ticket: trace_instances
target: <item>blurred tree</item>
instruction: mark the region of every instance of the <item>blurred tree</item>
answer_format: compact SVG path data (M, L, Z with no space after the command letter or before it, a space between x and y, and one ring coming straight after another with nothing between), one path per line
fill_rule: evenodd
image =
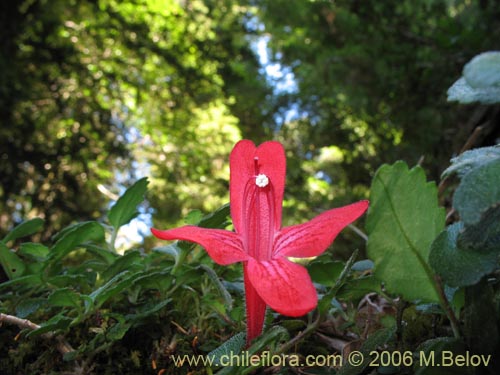
M260 124L269 113L263 104L269 89L264 79L259 79L257 60L250 48L247 36L248 9L232 1L222 0L205 1L141 0L120 2L111 0L65 1L26 0L1 3L0 54L0 233L26 217L39 216L47 218L46 236L71 221L98 217L109 200L105 195L96 194L97 190L118 192L115 180L122 175L123 182L150 171L171 184L166 189L160 179L154 179L152 202L160 207L158 219L177 221L183 207L213 208L227 193L220 180L212 187L203 178L221 170L220 156L226 158L233 143L240 137L238 125L250 136L261 138L266 134ZM142 156L148 157L139 163L131 161Z
M454 151L458 150L468 135L463 133L458 140L459 128L470 116L471 108L460 109L446 102L446 89L459 77L463 64L478 52L500 48L497 36L500 32L500 9L495 1L430 0L417 2L408 0L400 1L352 0L324 1L255 0L251 2L258 7L260 17L270 38L269 44L274 61L292 69L298 87L296 91L283 95L283 111L296 108L293 120L282 124L280 136L298 156L295 188L308 192L311 198L317 197L329 200L332 196L361 194L370 181L372 173L380 164L402 158L415 165L421 157L434 178L438 178ZM334 190L328 185L332 181ZM322 188L325 192L318 195Z

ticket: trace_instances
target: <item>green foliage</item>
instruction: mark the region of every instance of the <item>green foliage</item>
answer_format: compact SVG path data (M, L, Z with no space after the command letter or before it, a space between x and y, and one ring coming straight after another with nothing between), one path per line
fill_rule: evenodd
M379 280L383 280L388 291L400 295L407 300L434 302L438 301L432 272L427 261L431 243L444 226L444 210L438 206L436 185L426 182L425 175L421 167L416 167L411 170L401 161L391 166L386 165L381 167L374 176L371 190L370 203L366 226L369 236L367 247L368 256L375 262L375 274Z
M498 251L487 251L469 249L465 249L457 243L457 238L463 227L463 223L457 223L450 226L445 230L434 240L429 257L429 262L433 269L440 274L446 284L456 287L471 285L476 284L484 276L492 272L496 267L497 260L499 255Z
M125 194L120 197L110 210L108 214L108 219L116 231L122 226L128 223L139 214L136 210L137 205L144 200L144 195L147 190L148 181L147 178L142 178L134 183L126 192Z
M451 225L434 241L430 257L431 264L449 285L456 286L474 285L479 282L481 278L499 268L500 246L499 208L500 200L499 190L500 182L500 158L496 151L498 147L490 147L471 151L453 160L453 165L445 171L444 175L448 176L453 173L457 173L461 180L453 196L453 205L460 215L461 222Z

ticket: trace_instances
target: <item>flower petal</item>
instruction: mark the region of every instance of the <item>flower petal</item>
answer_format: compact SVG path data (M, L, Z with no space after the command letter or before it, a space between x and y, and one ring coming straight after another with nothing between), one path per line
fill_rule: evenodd
M305 314L315 308L317 304L317 295L307 270L303 267L297 264L291 262L284 258L280 258L269 261L264 261L260 262L250 257L246 269L250 281L259 295L271 308L280 313L287 316L297 317Z
M341 230L361 216L368 208L369 202L365 200L346 206L326 211L314 218L310 221L303 224L291 226L282 229L277 236L275 241L273 257L279 256L302 257L311 257L321 255L332 242Z
M230 191L231 213L233 223L237 233L244 233L248 217L245 217L245 205L248 198L247 183L259 174L265 174L272 186L274 204L268 206L274 206L274 212L268 214L274 215L274 222L275 230L279 230L281 226L281 215L286 169L286 159L283 147L279 142L271 141L263 143L256 149L254 143L248 140L242 140L236 144L231 153L230 158ZM255 158L258 158L256 165Z
M246 341L247 345L251 344L252 340L259 336L262 332L264 324L266 308L266 304L256 291L249 279L247 270L248 266L248 262L243 263L246 310L247 324L247 334Z
M193 226L184 226L182 227L163 231L152 228L151 231L155 237L165 240L183 240L197 243L205 248L210 257L217 263L221 265L226 265L241 261L246 261L249 257L243 249L240 238L236 233L225 230L217 229L210 229Z

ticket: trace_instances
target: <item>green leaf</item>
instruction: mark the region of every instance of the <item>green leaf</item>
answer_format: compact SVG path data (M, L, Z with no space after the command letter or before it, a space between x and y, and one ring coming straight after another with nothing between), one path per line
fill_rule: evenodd
M358 250L355 250L351 255L351 256L345 264L342 270L336 279L334 284L330 288L327 293L326 292L320 300L319 299L317 310L322 314L326 313L329 309L331 305L333 299L341 288L346 282L358 254Z
M404 162L398 162L391 166L385 164L375 174L371 188L370 206L367 217L366 229L369 235L367 246L367 254L375 263L374 273L377 278L384 281L386 289L391 293L398 294L408 301L418 301L435 302L439 301L434 282L434 276L427 262L430 246L433 240L444 227L445 219L445 212L438 205L436 184L427 182L422 168L416 167L410 170Z
M15 240L22 237L28 236L32 234L37 232L43 226L44 222L41 218L35 218L24 222L20 224L10 231L7 235L0 243L6 244L10 241Z
M58 330L65 330L71 325L72 319L65 316L61 314L59 314L49 319L49 320L44 323L40 324L40 328L30 332L27 335L27 337L34 337L48 332L52 332Z
M342 271L344 268L344 263L339 261L330 261L328 262L316 262L312 263L307 267L312 280L313 281L320 284L331 287L335 284Z
M39 308L47 303L47 300L44 298L29 298L31 299L22 300L16 307L16 316L23 319L27 317L31 314L39 309Z
M81 299L79 294L69 288L62 288L64 289L59 289L50 294L48 298L48 303L53 306L62 307L71 307L80 308L81 304Z
M480 220L482 214L490 207L500 202L500 157L476 168L464 176L453 197L453 207L459 212L461 220L467 225L474 224Z
M51 249L49 257L50 262L54 263L60 260L70 252L82 244L88 241L98 241L104 239L104 230L100 223L90 221L71 226L71 229L65 232L63 236L61 236Z
M339 291L337 295L338 299L349 301L358 300L370 293L381 293L381 282L376 278L372 275L361 277L356 279L348 280Z
M227 219L230 213L230 208L229 204L225 204L212 213L207 215L202 218L198 224L198 226L206 228L224 228L227 224Z
M199 223L203 216L202 212L199 210L193 210L189 212L184 219L184 222L188 225L196 225Z
M110 298L118 294L124 290L132 285L136 278L140 276L140 274L133 274L128 271L123 271L115 276L105 284L93 292L89 295L93 302L96 308L98 308Z
M118 322L109 329L106 333L106 338L111 341L114 341L121 340L128 331L130 328L132 324L128 322Z
M494 145L496 146L486 147L466 151L458 156L451 159L451 166L446 169L442 174L442 178L449 176L455 173L461 178L474 169L490 162L490 161L500 159L500 145Z
M430 264L436 273L440 275L446 284L457 287L475 284L485 275L491 272L497 267L498 261L498 252L483 252L471 250L465 250L457 247L457 238L459 233L463 228L463 223L455 223L442 232L435 240L432 245L429 260Z
M142 308L133 314L130 314L125 317L126 321L138 322L144 319L148 318L162 309L168 304L172 301L172 300L168 298L160 302L155 302L150 304L144 308Z
M25 271L26 267L23 261L18 257L16 253L10 250L4 243L0 243L0 263L5 272L7 276L10 280L18 278L23 275L24 271Z
M220 360L222 356L230 357L234 355L239 355L244 347L246 338L246 334L244 332L240 332L226 341L207 355L207 357L213 359L213 366L217 366L221 365Z
M34 286L38 286L43 283L42 282L40 275L36 274L32 275L28 275L22 276L16 279L12 279L12 280L1 283L0 284L0 290L6 289L10 287L14 286L17 288L25 286L34 287Z
M103 272L102 276L103 280L107 280L119 273L125 270L129 270L130 271L134 264L138 264L141 261L142 257L140 252L136 250L132 250L127 252L122 256L118 257L112 265Z
M145 194L147 190L148 181L147 178L142 178L137 181L129 188L126 191L117 201L113 207L109 210L108 217L109 221L116 230L128 223L138 215L137 208L138 205L143 202Z
M159 271L155 272L147 271L143 272L142 275L135 280L133 285L135 286L137 285L144 289L156 289L161 291L166 290L172 285L174 278L171 274L170 269L165 271Z
M465 250L476 250L482 252L495 251L500 254L500 204L495 205L484 212L479 222L475 224L466 227L458 236L457 243L459 247Z
M45 246L41 244L37 243L31 243L27 242L29 243L22 243L19 248L18 253L21 255L25 256L30 257L37 260L42 260L46 258L46 257L49 253L49 249Z

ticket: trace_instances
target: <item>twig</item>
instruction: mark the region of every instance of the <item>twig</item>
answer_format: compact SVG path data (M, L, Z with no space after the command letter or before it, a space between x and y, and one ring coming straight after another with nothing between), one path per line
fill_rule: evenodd
M353 231L366 242L367 240L368 242L368 236L360 229L354 225L353 224L349 224L348 227L350 229Z
M26 319L22 319L15 316L0 313L0 323L4 322L8 324L15 325L22 329L26 329L35 330L41 328L41 326ZM55 337L57 344L56 346L59 352L63 355L74 351L70 344L65 340L63 336L60 335ZM52 332L48 332L41 335L44 339L51 339L55 336Z
M451 327L455 338L461 338L460 326L459 322L445 294L443 284L441 279L439 275L435 275L435 285L437 286L437 290L441 303L442 308L444 309L447 316L450 322Z

